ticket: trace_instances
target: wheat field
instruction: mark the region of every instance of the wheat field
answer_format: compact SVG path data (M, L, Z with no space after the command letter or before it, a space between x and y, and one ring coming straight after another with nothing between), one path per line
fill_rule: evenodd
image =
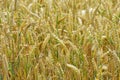
M0 80L120 80L120 0L0 0Z

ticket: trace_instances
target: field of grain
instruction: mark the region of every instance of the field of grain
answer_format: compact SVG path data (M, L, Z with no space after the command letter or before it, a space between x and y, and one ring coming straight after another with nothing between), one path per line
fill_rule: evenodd
M120 80L120 0L0 0L0 80Z

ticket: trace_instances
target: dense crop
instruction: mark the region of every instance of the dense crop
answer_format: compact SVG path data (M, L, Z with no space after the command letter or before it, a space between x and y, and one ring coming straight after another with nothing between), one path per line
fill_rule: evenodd
M120 80L120 0L1 0L0 3L0 80Z

